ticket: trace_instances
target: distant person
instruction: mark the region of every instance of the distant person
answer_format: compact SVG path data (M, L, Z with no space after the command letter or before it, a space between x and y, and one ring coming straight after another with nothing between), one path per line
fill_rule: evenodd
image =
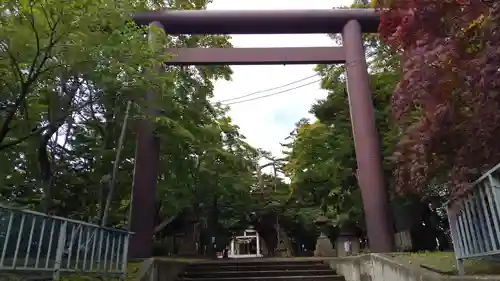
M351 252L351 241L347 240L344 243L344 248L346 255L348 255L349 256Z

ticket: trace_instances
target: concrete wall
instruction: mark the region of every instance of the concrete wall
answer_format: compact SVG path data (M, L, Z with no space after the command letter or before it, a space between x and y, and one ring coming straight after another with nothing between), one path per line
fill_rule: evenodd
M443 275L415 266L401 264L393 260L386 256L377 254L367 254L358 256L330 259L326 261L333 268L337 270L338 274L343 275L346 281L443 281L447 280L462 281L479 281L477 280L487 281L500 280L500 276L453 276Z
M343 275L346 281L500 281L500 276L453 276L443 275L412 265L399 263L384 255L378 254L368 254L363 255L339 258L315 258L319 261L322 260L333 268L337 270L338 274ZM143 261L139 270L139 275L135 281L175 281L178 275L184 271L188 263L165 258L153 258ZM278 259L269 258L260 260L264 262L272 260L282 260ZM227 262L237 262L235 259Z

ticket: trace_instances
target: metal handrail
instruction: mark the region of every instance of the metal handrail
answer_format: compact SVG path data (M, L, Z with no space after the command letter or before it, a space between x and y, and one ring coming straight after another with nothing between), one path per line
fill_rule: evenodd
M463 260L472 258L500 256L500 180L497 175L500 171L500 164L498 164L474 182L472 187L464 197L453 202L453 204L446 204L451 234L459 273L464 274Z
M10 206L0 203L0 209L7 209L17 211L21 211L27 214L32 214L38 216L45 217L53 219L62 220L75 223L82 225L101 228L125 233L134 234L134 233L129 231L125 229L114 228L102 226L95 224L87 222L71 219L58 216L51 215L23 208Z
M25 209L8 206L0 203L0 272L6 272L23 275L28 274L51 274L54 280L58 279L62 273L76 273L83 274L88 273L100 275L124 276L126 272L129 239L132 233L125 230L99 226L95 224L45 214Z

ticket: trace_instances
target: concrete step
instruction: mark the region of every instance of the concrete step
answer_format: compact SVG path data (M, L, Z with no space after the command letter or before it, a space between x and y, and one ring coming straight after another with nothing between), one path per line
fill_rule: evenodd
M193 264L188 266L186 270L189 271L205 272L216 271L241 271L250 272L264 270L275 270L273 271L282 270L316 270L329 269L328 265L322 263L310 264L305 263L305 264L294 263L288 264L269 264L263 263L255 264L246 264L242 263L238 264L230 263L232 264L213 264L207 265Z
M178 281L345 281L344 277L337 275L335 271L322 261L317 259L271 259L252 259L205 261L193 263L188 266L183 274L179 276Z
M188 271L181 276L181 278L234 278L257 277L262 277L295 276L304 276L327 275L335 275L335 271L327 268L318 270L314 269L290 270L269 270L245 271Z
M343 281L345 280L343 276L335 275L317 275L313 276L276 276L268 277L270 276L264 277L234 277L222 278L218 277L214 278L181 278L177 280L182 281Z
M256 265L263 264L321 264L324 262L320 259L298 258L249 258L247 259L229 259L213 260L199 261L192 264L195 265L209 265L232 264L242 264L251 265L258 264Z

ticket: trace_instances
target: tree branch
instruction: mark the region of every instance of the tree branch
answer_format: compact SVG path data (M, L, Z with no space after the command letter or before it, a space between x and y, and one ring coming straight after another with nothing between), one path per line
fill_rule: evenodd
M128 101L127 104L121 131L119 138L118 143L115 159L113 166L112 174L111 179L109 182L109 191L106 200L105 207L101 224L102 226L106 226L113 197L115 189L116 177L120 160L120 158L126 131L130 108L131 108L131 101Z
M6 142L2 144L0 144L0 151L11 147L21 143L26 140L36 135L38 135L48 129L49 125L45 125L47 126L37 127L33 128L30 133L20 138Z
M176 216L171 216L173 217L168 217L162 220L161 223L154 228L154 234L156 234L164 229L169 224L178 217Z
M54 23L53 27L51 24L51 32L49 38L49 42L46 48L45 54L35 71L35 66L41 51L39 43L39 37L37 37L37 48L36 55L30 68L27 80L25 82L17 60L13 54L9 52L9 46L5 46L5 50L9 57L18 74L20 81L21 85L20 89L20 93L11 109L10 109L0 130L0 145L6 137L9 131L9 126L13 119L21 104L25 99L29 91L31 86L41 74L43 66L50 56L51 51L57 42L63 38L61 35L57 40L54 39L57 25L59 20ZM36 29L33 22L33 28L36 35L37 33Z
M50 125L46 125L40 127L38 126L32 129L31 129L30 133L18 139L13 140L4 143L0 142L0 151L11 147L21 143L26 140L36 135L38 135L42 133L46 130L47 130ZM94 100L91 100L86 102L82 105L72 110L74 111L78 111L84 108L84 107L97 101L101 98L99 97ZM63 116L63 117L56 119L55 122L59 122L64 121L67 117L68 116Z
M36 64L37 61L41 51L40 40L39 34L35 25L34 13L33 9L34 5L34 1L30 1L30 15L26 17L29 19L30 25L33 31L36 43L36 53L29 70L29 76L30 78L35 68Z

